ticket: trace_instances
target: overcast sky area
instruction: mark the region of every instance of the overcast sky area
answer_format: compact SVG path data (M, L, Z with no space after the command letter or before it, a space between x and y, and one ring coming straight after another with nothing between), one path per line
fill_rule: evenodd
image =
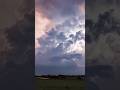
M66 75L78 75L85 74L85 7L84 0L35 0L35 74L38 75L48 74L53 75L63 74Z

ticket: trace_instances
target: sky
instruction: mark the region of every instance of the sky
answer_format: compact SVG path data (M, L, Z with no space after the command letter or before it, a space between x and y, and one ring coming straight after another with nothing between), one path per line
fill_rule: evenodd
M91 19L95 22L96 22L98 18L97 18L100 13L103 13L111 9L112 9L116 10L114 12L114 16L118 18L120 18L119 16L120 16L119 10L120 12L119 4L120 6L120 0L91 0L94 2L92 2L89 0L87 0L86 7L86 12L89 14L86 14L86 19L89 18L87 19Z
M9 3L8 0L0 0L0 12L1 10L0 17L0 27L1 31L3 29L9 28L15 25L16 25L16 23L24 19L24 15L27 13L31 12L34 8L34 3L33 5L34 1L30 0L32 1L28 0L18 0L20 1L16 0L11 0Z
M85 74L85 1L83 0L35 0L35 74L38 75L48 75L46 74L55 75L61 74L66 75L81 75Z

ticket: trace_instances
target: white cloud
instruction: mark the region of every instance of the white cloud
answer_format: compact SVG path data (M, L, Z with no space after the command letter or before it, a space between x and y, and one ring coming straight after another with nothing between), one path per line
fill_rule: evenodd
M40 38L39 41L41 47L40 48L36 48L37 53L36 54L36 66L47 65L57 66L56 65L56 64L69 66L70 64L70 67L74 67L76 69L83 69L78 72L75 73L75 74L79 73L84 73L83 71L85 64L85 57L84 59L85 53L85 29L84 17L83 19L76 17L78 18L73 18L64 22L65 23L59 24L54 27L48 32L46 33L47 35L47 37ZM74 74L74 71L70 73L72 73Z

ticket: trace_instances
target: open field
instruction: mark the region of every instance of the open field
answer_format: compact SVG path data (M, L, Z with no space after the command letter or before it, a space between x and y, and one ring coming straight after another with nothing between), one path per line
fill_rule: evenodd
M36 77L36 89L39 90L84 90L85 87L83 86L85 86L84 81L85 80L75 79L51 79L45 78L47 79L43 78L43 79Z

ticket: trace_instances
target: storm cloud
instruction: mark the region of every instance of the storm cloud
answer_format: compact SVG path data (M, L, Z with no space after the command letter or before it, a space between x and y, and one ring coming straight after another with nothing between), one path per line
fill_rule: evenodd
M70 74L72 75L85 74L85 49L84 51L85 47L85 17L82 11L80 11L81 6L84 4L84 0L50 0L36 0L36 12L42 13L46 19L53 23L54 24L50 27L52 28L47 28L47 30L44 30L44 35L43 35L38 38L37 39L39 45L40 46L35 48L35 73L36 75L47 74ZM47 23L45 22L43 21L43 23ZM39 23L36 24L39 25ZM40 30L35 30L38 31Z

